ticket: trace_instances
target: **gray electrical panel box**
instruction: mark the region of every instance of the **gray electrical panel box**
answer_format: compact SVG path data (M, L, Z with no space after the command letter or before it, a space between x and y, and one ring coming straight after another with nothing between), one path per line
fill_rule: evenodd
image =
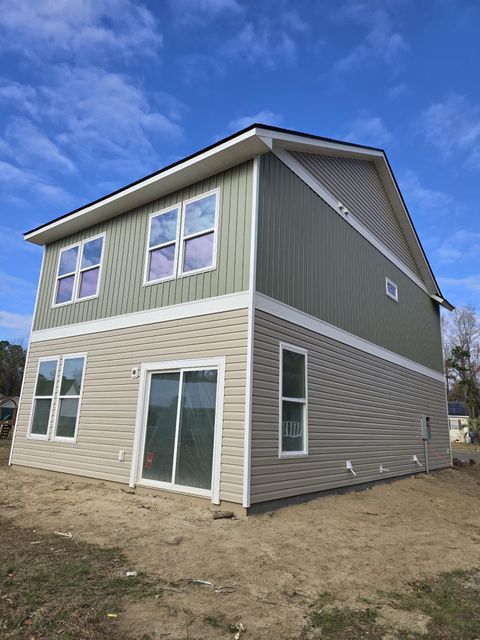
M422 416L421 421L422 440L430 441L431 439L431 430L430 417L426 416Z

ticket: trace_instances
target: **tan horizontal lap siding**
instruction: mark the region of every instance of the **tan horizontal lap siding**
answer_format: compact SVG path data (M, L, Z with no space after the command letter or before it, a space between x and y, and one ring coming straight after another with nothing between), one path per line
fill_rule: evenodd
M253 503L371 481L415 472L421 470L413 461L413 455L417 455L421 463L425 464L423 444L420 438L420 417L428 414L432 421L433 440L431 444L430 467L435 468L449 466L450 460L445 392L443 383L391 363L257 310L255 324L251 481L251 498ZM280 340L308 350L308 409L309 455L302 458L278 459L279 429L279 347ZM345 470L346 459L352 461L357 478ZM380 464L389 469L388 473L379 473Z
M314 154L293 152L292 155L333 195L375 236L414 272L420 277L420 272L387 196L373 162L355 159Z
M242 502L243 481L244 413L247 340L247 310L243 309L168 322L45 341L32 344L26 374L13 455L13 464L23 465L125 483L129 482L139 386L139 378L131 379L131 368L145 362L226 356L223 435L220 496L225 501ZM80 352L88 354L77 440L76 444L27 439L27 433L39 357L61 355ZM118 462L119 449L125 450L125 462Z

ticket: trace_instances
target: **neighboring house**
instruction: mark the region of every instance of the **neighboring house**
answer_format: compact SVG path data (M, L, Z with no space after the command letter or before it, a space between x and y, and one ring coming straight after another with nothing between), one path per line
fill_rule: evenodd
M448 417L450 433L450 440L453 442L465 442L465 436L468 430L468 424L469 416L466 402L458 401L453 402L448 402Z
M425 461L421 430L421 416L430 416L432 432L430 469L451 465L440 331L440 306L453 309L440 292L383 151L263 125L254 125L127 187L26 233L26 240L45 247L37 301L11 463L209 498L213 503L238 503L247 509L266 502L418 472Z

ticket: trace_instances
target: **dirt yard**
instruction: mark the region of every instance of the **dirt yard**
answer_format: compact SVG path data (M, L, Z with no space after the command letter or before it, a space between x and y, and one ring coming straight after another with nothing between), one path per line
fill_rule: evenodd
M480 470L476 467L417 476L382 485L363 492L321 498L302 505L291 506L270 514L227 520L213 520L210 504L192 504L174 496L132 495L116 486L33 472L23 468L0 467L0 514L7 525L49 534L55 532L72 533L72 541L92 543L106 548L117 547L126 555L129 567L157 584L156 594L140 599L124 600L114 621L119 637L180 640L233 638L236 632L241 638L286 640L326 636L306 633L305 621L320 594L328 593L338 605L361 609L381 592L403 589L413 581L453 570L480 567ZM393 628L421 629L425 618L400 616L388 607L381 612ZM188 582L192 579L205 580L228 589L215 592L210 586Z

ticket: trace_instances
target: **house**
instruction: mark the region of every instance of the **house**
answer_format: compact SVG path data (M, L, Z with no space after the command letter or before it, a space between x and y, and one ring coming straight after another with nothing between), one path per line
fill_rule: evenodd
M26 241L45 246L19 415L9 463L207 498L214 504L228 503L252 510L324 491L405 475L451 465L440 331L440 307L453 308L443 297L422 248L384 151L257 123L147 177L26 233ZM431 430L431 440L424 447L422 424Z
M465 442L465 436L468 430L468 425L469 415L466 402L460 401L453 402L448 402L448 418L450 433L450 438L451 442Z

